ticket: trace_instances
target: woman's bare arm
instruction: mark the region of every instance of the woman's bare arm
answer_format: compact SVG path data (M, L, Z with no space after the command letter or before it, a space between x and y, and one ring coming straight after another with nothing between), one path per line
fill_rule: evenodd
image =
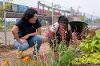
M18 35L19 28L17 27L19 26L13 26L12 31L12 33L14 37L17 41L20 41L20 39Z

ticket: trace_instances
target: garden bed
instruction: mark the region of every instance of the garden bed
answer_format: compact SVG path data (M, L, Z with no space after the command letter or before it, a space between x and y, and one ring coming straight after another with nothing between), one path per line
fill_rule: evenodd
M78 43L80 44L69 44L71 45L75 45L75 48L72 47L74 46L66 47L64 43L61 42L59 46L58 47L57 51L53 52L55 51L49 47L48 43L46 43L42 44L40 51L40 54L37 53L36 58L37 59L33 59L32 56L33 48L29 48L29 49L23 52L23 58L19 59L17 58L16 53L18 51L10 47L6 47L4 46L0 47L1 53L0 51L1 55L0 60L2 59L2 62L0 62L1 63L7 64L5 65L7 66L8 63L9 65L10 66L27 66L25 65L30 66L100 66L99 63L100 65L100 40L96 39L98 38L96 37L92 38L88 38L84 39L83 40ZM22 55L22 53L19 54Z

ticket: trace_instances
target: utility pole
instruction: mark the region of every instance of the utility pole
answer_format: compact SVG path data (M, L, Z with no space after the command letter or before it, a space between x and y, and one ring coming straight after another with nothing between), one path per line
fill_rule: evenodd
M39 11L40 7L40 1L38 1L37 6L38 10L37 8L39 15L40 13L40 9Z
M53 22L54 10L54 6L52 1L52 24L55 22Z
M3 16L4 28L4 39L5 43L3 44L7 45L7 34L6 21L6 9L5 5L6 1L4 0L3 1Z

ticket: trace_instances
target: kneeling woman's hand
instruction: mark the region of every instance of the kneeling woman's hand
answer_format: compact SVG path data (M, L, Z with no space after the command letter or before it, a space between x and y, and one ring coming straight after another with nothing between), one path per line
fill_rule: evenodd
M22 38L27 40L30 36L30 34L28 34L23 37Z
M28 40L24 39L21 38L19 42L20 43L22 44L26 42Z

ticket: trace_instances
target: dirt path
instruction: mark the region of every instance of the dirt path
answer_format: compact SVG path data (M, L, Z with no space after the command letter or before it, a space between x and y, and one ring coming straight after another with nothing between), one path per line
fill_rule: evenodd
M2 64L2 60L6 59L10 61L10 63L16 63L18 59L17 60L17 55L16 54L17 50L13 48L12 50L10 47L10 49L4 46L1 48L0 46L0 61ZM49 43L44 43L43 45L42 43L40 50L40 54L43 53L47 53L47 52L50 48L48 44ZM24 56L28 55L32 55L33 47L28 49L26 50L25 50L23 54L24 54Z

